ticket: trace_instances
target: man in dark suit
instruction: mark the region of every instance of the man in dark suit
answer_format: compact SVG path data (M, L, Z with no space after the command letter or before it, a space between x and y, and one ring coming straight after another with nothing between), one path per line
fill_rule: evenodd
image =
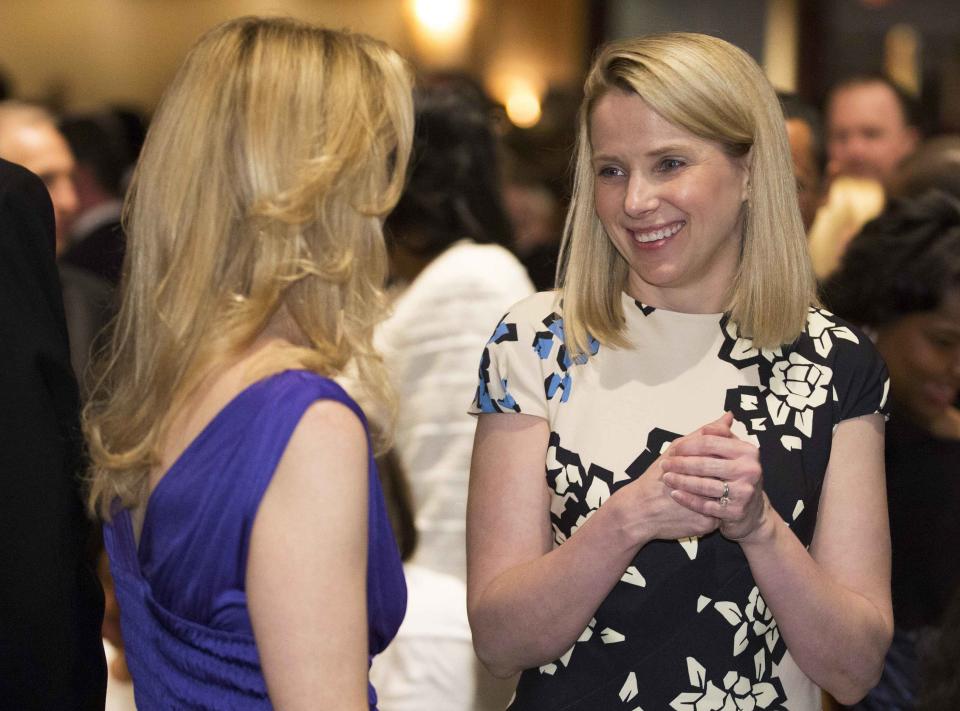
M90 271L113 286L119 282L125 249L125 241L121 226L122 184L128 161L118 129L110 130L111 118L108 114L69 117L60 122L59 130L69 144L76 162L74 180L78 201L77 212L72 221L69 244L60 256L61 261Z
M78 389L71 367L61 294L54 259L54 217L48 192L39 178L19 166L0 160L0 444L0 606L0 707L15 709L104 709L106 679L100 629L103 610L102 593L93 570L83 556L88 528L80 496L82 449L78 417Z
M41 178L46 186L52 203L55 217L57 256L61 258L68 245L67 236L79 203L73 175L76 164L68 143L57 128L53 116L40 106L16 101L0 102L0 157L24 167ZM60 261L59 273L71 350L71 362L85 395L89 381L87 367L96 338L112 316L111 286L90 270Z

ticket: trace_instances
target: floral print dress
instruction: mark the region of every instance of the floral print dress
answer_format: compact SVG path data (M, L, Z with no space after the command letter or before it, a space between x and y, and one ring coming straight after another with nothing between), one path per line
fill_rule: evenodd
M805 545L811 544L833 431L841 420L884 411L888 388L886 368L867 338L825 310L810 308L806 330L794 344L770 350L756 349L724 314L684 314L646 306L623 294L626 334L633 348L609 348L591 341L589 356L573 362L564 344L563 321L555 293L541 292L519 303L499 322L483 353L472 413L524 413L546 419L551 427L544 476L551 493L551 519L555 545L562 545L612 493L641 475L671 441L731 411L735 415L734 433L760 446L765 490L773 506ZM522 674L510 711L620 711L742 711L756 709L820 710L820 691L795 664L755 583L740 546L715 533L699 538L653 541L643 547L598 609L587 627L564 656Z

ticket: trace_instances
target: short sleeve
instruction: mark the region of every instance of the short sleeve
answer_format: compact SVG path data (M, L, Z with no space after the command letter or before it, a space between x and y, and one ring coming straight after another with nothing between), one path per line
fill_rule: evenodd
M550 302L553 296L548 293L540 293L515 305L497 324L481 355L477 387L469 413L475 415L487 413L518 413L532 415L548 419L547 399L540 353L544 348L537 348L544 332L551 333L543 323L550 321ZM562 332L556 336L562 339ZM545 303L544 297L550 297Z
M835 411L834 416L835 422L871 414L882 414L886 420L889 416L888 401L890 381L885 363L870 339L861 331L830 314L835 325L832 331L842 337L836 340L838 350L834 367Z

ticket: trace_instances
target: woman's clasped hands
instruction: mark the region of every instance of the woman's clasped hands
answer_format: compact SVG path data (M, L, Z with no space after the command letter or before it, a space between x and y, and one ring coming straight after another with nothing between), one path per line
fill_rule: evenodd
M768 502L762 486L762 472L758 447L737 437L732 431L733 415L727 411L719 419L672 443L657 462L662 473L661 479L673 500L685 508L716 521L716 526L725 537L731 540L743 541L761 528L765 521Z
M742 541L759 529L766 520L767 502L763 489L758 447L737 437L732 431L733 415L729 411L716 420L672 442L659 458L635 481L617 491L611 499L607 514L614 515L632 543L641 545L650 540L673 540L703 536L718 530L730 540Z

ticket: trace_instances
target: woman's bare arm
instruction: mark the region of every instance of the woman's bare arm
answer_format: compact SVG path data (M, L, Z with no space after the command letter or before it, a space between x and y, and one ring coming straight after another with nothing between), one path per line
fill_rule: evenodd
M823 485L815 534L808 552L768 502L763 492L757 450L749 443L727 440L740 454L721 455L739 463L724 470L715 459L725 444L702 438L702 446L691 438L663 460L669 485L676 487L675 498L695 511L720 517L723 534L739 540L759 589L770 608L793 658L810 678L844 704L857 702L877 683L893 629L890 589L890 548L883 457L883 421L878 414L842 421L834 432L831 454ZM732 503L722 508L715 499L719 480L727 481Z
M311 406L298 424L259 507L253 527L246 576L247 596L252 624L267 686L274 707L284 711L305 709L367 710L367 634L366 601L368 455L366 435L359 420L349 408L334 401L320 401Z
M539 666L561 657L576 641L607 594L615 586L640 548L654 538L678 538L703 534L716 529L717 520L691 512L673 501L660 479L657 462L634 482L621 488L561 545L554 549L550 518L550 496L545 477L545 460L549 435L548 422L538 417L516 414L486 414L479 416L472 464L467 525L468 565L468 610L478 656L495 675L506 676L527 668Z

